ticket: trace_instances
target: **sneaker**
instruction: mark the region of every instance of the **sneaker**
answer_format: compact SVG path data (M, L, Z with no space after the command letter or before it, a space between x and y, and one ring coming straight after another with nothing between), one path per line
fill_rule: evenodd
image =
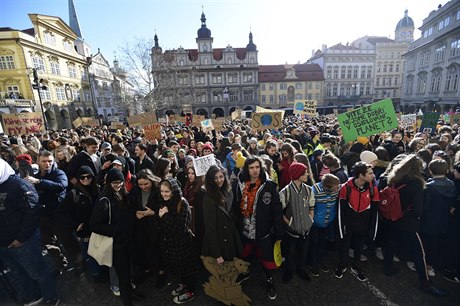
M114 295L118 297L119 295L120 297L120 291L118 287L113 286L113 287L111 286L110 288Z
M416 271L415 263L413 262L408 261L406 264L408 268L412 270L412 271Z
M131 286L134 291L136 288L137 288L134 282L132 280L131 282Z
M383 253L382 248L378 247L380 248L376 248L375 251L376 258L383 261L384 260L384 256Z
M328 266L326 265L322 265L321 264L320 269L322 272L326 273L330 272L330 270Z
M267 279L267 294L269 299L271 300L275 300L277 296L277 292L276 289L273 284L273 280L271 277L268 281Z
M183 284L179 284L177 288L171 291L171 295L174 296L178 296L185 292L186 291L185 289L185 285Z
M342 278L344 273L346 272L347 268L343 266L339 265L336 269L334 273L334 275L336 278L340 279Z
M35 299L31 301L24 303L24 306L32 306L40 304L43 300L45 298L41 297L36 299Z
M350 258L354 258L354 251L353 249L349 249L348 255ZM368 258L364 255L361 254L360 259L361 262L364 262L368 260Z
M430 266L427 266L427 272L428 276L433 277L435 277L436 276L434 268Z
M360 268L360 267L357 266L353 267L352 265L351 269L351 273L356 276L358 280L362 281L366 281L367 279L366 277Z
M460 284L460 276L458 274L454 272L449 272L451 273L445 273L443 276L445 280L455 283Z
M393 261L396 262L400 262L399 256L398 258L395 254L393 257Z
M320 276L319 270L316 268L312 268L310 271L310 272L313 276L318 277Z
M240 285L242 283L250 278L250 277L249 273L241 273L237 276L236 281L236 283Z
M185 303L194 299L194 293L187 291L186 291L181 294L176 296L173 298L173 302L177 304L181 304Z
M55 306L59 305L60 301L59 299L56 299L52 300L48 300L42 303L45 305L51 305Z

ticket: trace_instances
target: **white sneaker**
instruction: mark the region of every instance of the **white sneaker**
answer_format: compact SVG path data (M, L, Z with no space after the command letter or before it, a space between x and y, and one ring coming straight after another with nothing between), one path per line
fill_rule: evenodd
M350 258L354 258L354 251L353 249L349 249L348 255ZM367 261L369 259L366 256L361 254L360 261L363 262Z
M407 267L413 271L416 271L416 268L414 262L412 262L408 261L407 263Z
M113 287L111 286L110 288L114 295L118 297L119 295L120 297L120 291L118 287Z
M393 261L396 262L400 262L400 260L395 254L393 257Z
M382 248L378 247L380 248L376 248L375 251L375 253L376 257L380 260L384 260L384 256L383 253Z
M433 277L435 277L436 276L434 268L430 266L427 266L427 270L428 276Z

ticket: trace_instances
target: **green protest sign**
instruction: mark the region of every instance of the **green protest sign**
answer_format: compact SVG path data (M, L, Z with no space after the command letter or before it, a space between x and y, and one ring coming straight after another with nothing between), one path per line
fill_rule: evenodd
M423 114L421 126L419 131L422 132L427 133L431 133L435 130L439 120L440 116L440 114L435 112L431 112L429 113L425 113Z
M351 141L356 140L358 136L368 136L399 127L392 101L391 99L385 99L372 104L361 107L338 115L338 119L345 141Z

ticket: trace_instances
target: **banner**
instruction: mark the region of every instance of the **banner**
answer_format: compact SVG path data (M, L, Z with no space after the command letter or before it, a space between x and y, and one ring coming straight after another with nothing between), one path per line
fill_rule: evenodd
M450 118L449 120L451 125L458 124L460 124L460 114L450 114Z
M398 121L396 117L394 107L391 99L385 99L372 104L364 106L342 114L338 115L338 120L346 142L356 140L358 136L368 136L392 129L398 127Z
M282 113L282 117L281 119L285 118L284 117L285 111L283 110L275 110L263 108L259 106L256 106L256 113L262 112L265 113L280 112Z
M143 126L145 138L146 139L150 141L157 140L161 140L162 138L162 131L161 124L159 123L151 123L153 124L143 125Z
M296 101L294 105L294 114L309 115L307 116L313 117L317 116L316 110L317 108L317 101L315 100L304 100L300 101Z
M45 132L45 126L43 120L42 113L32 112L30 113L4 114L0 115L2 116L3 128L4 132L10 136L21 135L27 135L33 133L41 132Z
M195 158L193 160L193 164L196 174L196 176L204 176L208 170L212 165L216 165L216 160L213 154L211 154L206 156Z
M251 127L254 129L258 130L273 129L280 128L282 125L282 120L283 116L282 112L278 111L279 112L267 112L253 113L252 116Z
M422 119L421 126L419 131L422 132L426 133L430 133L434 132L438 123L440 117L440 113L432 112L428 113L424 113Z
M415 114L409 114L407 115L401 115L401 117L400 122L402 127L404 127L415 126L416 122L416 119L417 115Z
M143 113L129 116L128 115L127 120L130 126L141 126L144 124L158 123L156 113L152 111L152 112Z
M207 119L203 121L201 121L201 125L204 132L207 132L213 130L214 128L212 121L212 119Z

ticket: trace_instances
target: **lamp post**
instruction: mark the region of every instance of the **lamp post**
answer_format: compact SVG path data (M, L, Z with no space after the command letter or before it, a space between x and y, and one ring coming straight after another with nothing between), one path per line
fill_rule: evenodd
M41 89L46 90L47 88L47 86L43 85L41 85L41 81L38 76L38 72L36 68L28 68L29 72L31 70L33 75L33 79L32 88L36 90L37 90L40 105L46 132L48 129L48 127L46 118L44 110L41 96L40 91Z
M357 84L353 84L352 86L353 92L353 103L354 101L353 108L357 107L356 106L357 98L356 91L357 93Z

